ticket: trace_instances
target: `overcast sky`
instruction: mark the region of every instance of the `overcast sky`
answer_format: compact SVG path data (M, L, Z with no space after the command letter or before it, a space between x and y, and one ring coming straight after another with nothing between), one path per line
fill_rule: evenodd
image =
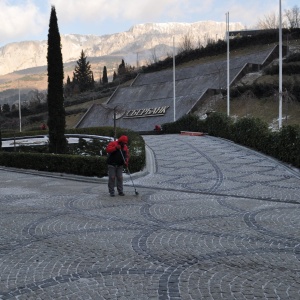
M0 0L0 46L13 42L32 40L47 40L51 5L54 5L56 9L59 29L61 34L89 34L100 35L109 34L126 31L132 26L136 24L152 22L160 23L171 22L193 22L210 20L217 21L226 21L225 13L229 11L230 18L230 22L240 22L248 28L253 27L259 19L273 12L279 13L279 0L250 0L246 1L242 0L192 0ZM296 5L299 6L299 0L282 0L282 11L289 9Z

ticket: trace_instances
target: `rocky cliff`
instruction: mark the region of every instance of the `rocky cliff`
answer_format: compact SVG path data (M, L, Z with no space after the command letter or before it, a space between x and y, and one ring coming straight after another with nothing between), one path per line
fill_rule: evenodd
M173 36L175 40L176 49L181 46L184 37L188 36L194 47L205 45L210 40L224 39L226 28L225 22L203 21L194 23L151 23L135 25L127 31L115 34L99 36L70 34L61 36L63 59L65 63L79 60L81 50L84 50L87 57L102 57L111 56L123 57L127 63L133 65L140 64L164 57L171 54L173 50ZM4 75L12 72L34 67L45 66L47 63L46 59L47 53L47 40L42 41L27 41L16 43L10 43L0 48L0 75ZM243 25L239 23L230 23L230 30L239 30L244 29Z

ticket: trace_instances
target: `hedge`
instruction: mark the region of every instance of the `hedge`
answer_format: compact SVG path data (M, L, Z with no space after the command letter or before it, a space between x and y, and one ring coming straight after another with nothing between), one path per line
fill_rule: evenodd
M102 177L106 175L106 159L103 157L84 157L72 155L55 154L43 153L33 153L11 152L0 152L0 165L8 167L13 167L26 169L30 169L42 171L56 172L63 173L80 175L89 176L95 176Z
M205 123L207 131L209 134L218 136L224 138L229 138L231 134L230 129L231 131L231 126L233 122L231 118L224 114L215 112L209 115Z
M281 160L287 162L288 162L295 166L300 167L300 126L294 126L288 125L290 126L283 126L281 130L279 131L278 136L277 150L276 157Z
M200 131L205 132L206 130L205 125L205 121L199 119L196 115L190 114L186 115L185 115L179 119L175 122L165 123L162 126L163 133L170 133L168 134L176 133L180 133L180 131Z
M266 141L269 133L268 124L264 122L257 118L242 118L232 125L231 132L231 139L237 143L256 149L260 151L264 151L266 147Z
M0 152L0 165L11 167L53 172L67 173L86 176L96 176L101 177L106 176L107 172L106 156L98 156L100 155L88 156L64 154L37 153L40 149L34 152L36 153L22 152ZM142 137L138 134L127 129L117 128L117 136L125 134L129 137L130 161L129 169L131 173L141 171L145 166L146 159L145 148L145 143ZM66 130L66 133L73 134L81 134L107 136L114 136L114 128L110 127L98 127L96 128L74 129ZM29 136L47 134L47 131L36 131L34 132L24 132L16 134L16 136Z

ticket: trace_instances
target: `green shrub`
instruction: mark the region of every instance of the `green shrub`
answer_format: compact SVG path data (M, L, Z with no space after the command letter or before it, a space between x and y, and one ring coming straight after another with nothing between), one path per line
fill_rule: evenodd
M278 135L279 139L278 140L278 147L277 158L281 160L292 164L295 166L300 167L300 126L294 126L288 125L290 126L283 126L279 132Z
M182 131L206 131L205 125L205 121L200 120L199 117L193 114L188 114L183 116L175 122L166 123L162 124L162 128L164 133L170 133L168 134L175 133L179 133Z
M254 83L251 89L255 96L259 98L264 97L269 97L274 95L274 92L278 90L278 86L277 84L267 83L263 83L257 84L259 83Z
M95 176L102 177L107 174L106 167L106 158L102 157L85 157L72 155L58 154L42 153L4 152L0 152L0 164L7 167L14 167L19 168L53 172L66 173L87 176Z
M282 74L287 75L300 74L300 63L298 62L291 62L287 63L284 63L282 66ZM265 74L270 75L278 75L279 71L279 66L277 65L273 65L265 69Z
M285 61L286 63L293 62L300 62L300 54L299 52L295 52L297 53L294 53L288 56Z
M211 114L210 114L206 120L206 126L207 132L211 135L224 138L228 138L228 140L231 136L231 127L233 123L232 119L225 114L216 112Z
M266 143L268 136L269 131L267 123L257 118L241 118L233 125L232 130L232 137L234 141L240 144L256 149L260 151L264 151L268 146Z
M279 134L278 132L273 132L269 131L266 137L265 143L267 143L263 152L266 154L275 158L278 158L278 147L280 139Z
M129 168L131 173L138 172L142 170L145 167L146 163L146 159L145 144L144 140L139 134L135 133L135 138L133 138L133 135L128 135L129 139L129 147L130 153Z
M266 83L255 83L251 85L246 85L242 86L234 87L230 89L230 94L231 98L235 98L239 97L243 94L248 91L250 91L258 98L265 97L269 97L273 95L276 90L277 92L278 86L278 84Z
M48 130L33 130L35 131L30 131L16 132L14 131L2 132L2 138L13 138L14 136L16 137L33 136L44 135L48 135Z
M295 97L298 102L300 102L300 80L296 80L292 88L292 93Z

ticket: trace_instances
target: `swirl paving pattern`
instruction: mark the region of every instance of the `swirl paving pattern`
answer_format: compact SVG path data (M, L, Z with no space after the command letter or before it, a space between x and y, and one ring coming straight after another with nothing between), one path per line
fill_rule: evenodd
M41 176L36 172L29 173L1 168L0 176L0 299L139 299L215 299L300 299L300 172L284 165L273 159L230 142L211 137L195 137L175 135L144 136L154 167L149 174L133 179L140 195L136 196L130 180L125 181L125 197L108 197L106 180L84 182L70 176Z

